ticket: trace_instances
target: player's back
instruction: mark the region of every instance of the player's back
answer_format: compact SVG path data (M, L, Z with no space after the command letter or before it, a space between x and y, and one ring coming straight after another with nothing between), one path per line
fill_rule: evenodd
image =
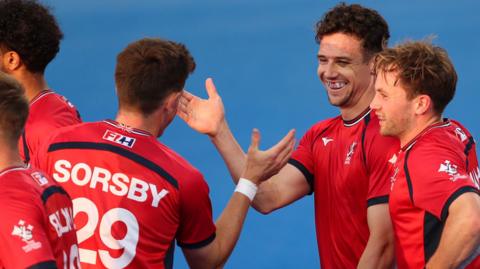
M78 247L73 223L72 206L70 198L63 189L39 170L21 167L11 167L0 172L0 210L2 217L0 224L0 268L51 268L55 265L59 268L79 268Z
M185 244L197 243L216 234L212 221L202 221L190 227L182 214L185 209L182 199L192 199L196 196L208 196L208 188L200 173L178 155L157 141L155 137L143 131L129 128L113 121L104 121L95 123L87 123L65 128L58 133L41 150L37 158L38 164L66 189L73 199L75 220L83 268L97 267L116 268L124 268L171 267L173 256L173 243L175 238ZM209 200L200 199L204 204L197 204L197 214L206 215L211 220L211 206ZM181 236L189 232L188 236Z
M43 139L47 137L48 134L61 127L68 126L81 123L81 119L79 114L74 105L71 103L64 97L50 90L45 90L40 93L30 101L29 115L23 133L19 140L19 151L22 158L27 164L30 161L31 155L36 152Z

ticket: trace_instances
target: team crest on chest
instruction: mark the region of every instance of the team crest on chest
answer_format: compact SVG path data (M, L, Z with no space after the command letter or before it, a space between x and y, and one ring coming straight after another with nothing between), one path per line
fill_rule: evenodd
M356 142L353 142L350 146L345 159L344 164L350 164L351 162L352 157L355 151L357 144Z
M397 177L399 171L399 167L396 165L398 158L396 154L393 154L393 155L388 161L390 165L391 165L393 169L394 167L394 171L391 177L390 178L391 186L391 190L393 190L393 187Z

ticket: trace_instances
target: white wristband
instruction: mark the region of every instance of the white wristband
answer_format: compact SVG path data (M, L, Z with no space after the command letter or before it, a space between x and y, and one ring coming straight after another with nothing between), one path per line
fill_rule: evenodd
M254 183L249 180L244 178L240 178L237 185L235 189L235 192L238 192L248 197L250 201L254 201L253 200L256 194L258 188Z

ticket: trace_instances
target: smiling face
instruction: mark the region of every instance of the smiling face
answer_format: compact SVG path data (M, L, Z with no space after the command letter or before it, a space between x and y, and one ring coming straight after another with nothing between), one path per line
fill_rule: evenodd
M375 96L370 106L375 112L379 119L380 129L380 134L388 136L394 136L402 140L412 129L414 125L415 109L415 98L408 98L406 91L398 80L398 72L393 71L389 72L379 72L375 82Z
M320 43L318 55L318 75L326 89L329 101L333 105L342 108L351 108L358 104L362 98L369 98L369 95L364 93L370 90L373 83L373 77L370 71L369 63L364 57L364 50L362 46L362 41L354 36L341 33L334 33L323 37Z

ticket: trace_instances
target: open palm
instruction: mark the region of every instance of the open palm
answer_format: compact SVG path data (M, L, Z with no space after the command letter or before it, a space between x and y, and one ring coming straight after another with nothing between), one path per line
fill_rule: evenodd
M181 118L193 129L201 133L210 135L211 136L215 136L218 132L222 122L224 121L224 107L221 98L218 94L212 79L208 78L205 83L208 99L203 99L186 91L183 92L180 98L177 113L177 115Z

